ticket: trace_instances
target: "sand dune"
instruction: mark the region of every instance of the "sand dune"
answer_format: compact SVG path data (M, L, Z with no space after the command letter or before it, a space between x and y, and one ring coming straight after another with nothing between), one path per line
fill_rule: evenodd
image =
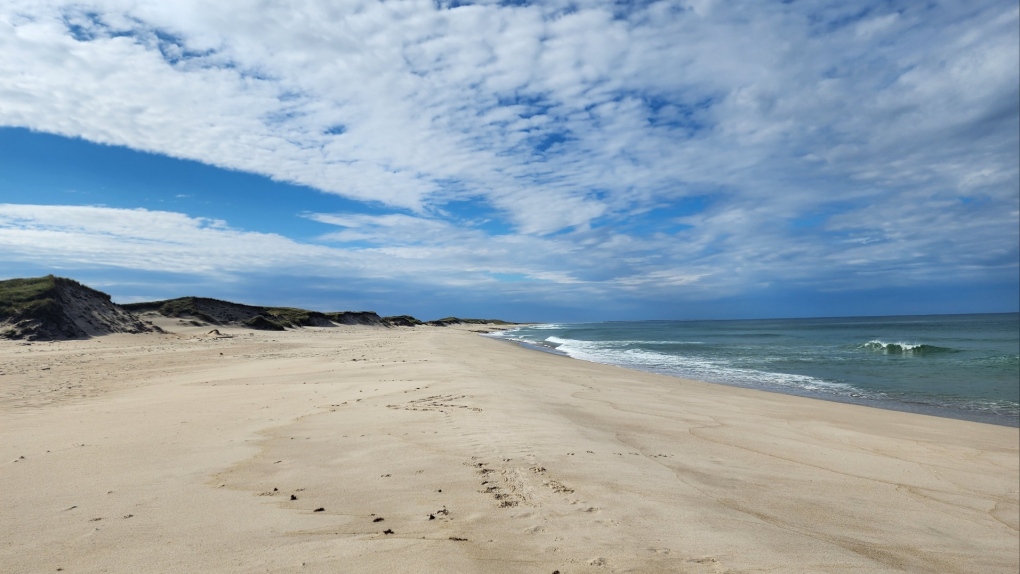
M1018 429L864 408L654 376L529 351L455 327L308 329L276 333L166 325L178 334L113 335L92 340L39 343L0 342L0 484L5 500L0 519L0 571L9 572L586 572L1015 572L1019 569Z
M51 276L0 281L0 339L31 340L78 339L115 333L135 333L152 332L156 330L150 323L142 321L120 306L112 302L110 296L70 279Z

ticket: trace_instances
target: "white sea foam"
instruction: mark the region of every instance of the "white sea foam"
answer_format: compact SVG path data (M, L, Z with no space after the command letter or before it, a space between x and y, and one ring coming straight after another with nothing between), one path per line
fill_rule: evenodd
M732 366L728 361L717 358L710 360L699 357L669 354L643 349L618 349L621 341L599 342L547 337L545 341L552 344L557 350L577 359L679 376L692 379L754 387L779 387L809 391L833 392L848 395L861 396L865 392L848 384L826 381L810 376L757 370Z
M618 347L634 345L704 345L705 343L701 341L650 340L618 340L591 342L569 339L562 339L555 337L547 337L545 341L554 342L561 344L567 342L579 344L590 343L601 346L612 347Z
M889 343L878 340L871 340L863 345L864 347L869 348L889 350L892 349L900 349L906 351L911 351L921 347L924 345L902 342Z
M848 401L921 412L933 412L977 420L1000 423L1000 416L1015 426L1020 409L1015 390L1017 359L1015 317L981 319L970 318L921 320L924 330L897 319L867 319L833 322L810 320L687 323L661 322L606 324L550 324L505 330L501 336L541 350L556 352L578 359L711 382Z
M860 346L861 348L874 350L889 354L924 354L948 352L954 352L950 349L927 344L899 342L888 343L880 340L872 340Z

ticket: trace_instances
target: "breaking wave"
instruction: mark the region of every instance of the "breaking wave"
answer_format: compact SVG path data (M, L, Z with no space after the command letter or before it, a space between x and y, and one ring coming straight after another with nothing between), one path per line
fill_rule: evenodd
M860 346L861 348L892 355L925 355L956 352L954 349L924 344L918 344L899 342L889 343L878 340L872 340Z
M865 392L848 384L824 380L809 376L738 367L721 358L714 359L657 352L649 349L633 348L628 349L620 348L620 341L601 342L566 339L550 336L538 344L558 351L574 358L594 362L615 365L709 382L731 384L756 388L787 388L860 397Z

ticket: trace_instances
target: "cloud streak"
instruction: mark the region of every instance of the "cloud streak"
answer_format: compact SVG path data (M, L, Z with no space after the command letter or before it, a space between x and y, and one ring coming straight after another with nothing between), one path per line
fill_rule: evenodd
M12 0L0 9L0 124L83 138L260 174L379 206L390 215L304 213L308 220L338 226L311 244L175 214L148 212L103 212L110 222L154 220L220 246L242 237L257 248L229 255L245 267L308 259L388 277L398 275L378 261L417 271L428 262L449 280L467 284L514 276L603 296L640 288L654 296L735 293L782 281L828 289L907 284L946 276L998 280L1016 273L1020 130L1018 8L1012 2L906 3L840 3L590 2L581 7L566 3L318 2L267 2L256 11L232 2L179 2ZM21 256L43 257L44 246L78 233L90 238L61 256L92 264L107 256L118 265L146 265L101 239L123 234L171 253L192 254L193 245L117 229L57 226L5 208L5 242ZM197 269L234 269L215 255L206 255ZM487 232L479 211L509 227ZM65 214L74 222L98 215L81 211Z

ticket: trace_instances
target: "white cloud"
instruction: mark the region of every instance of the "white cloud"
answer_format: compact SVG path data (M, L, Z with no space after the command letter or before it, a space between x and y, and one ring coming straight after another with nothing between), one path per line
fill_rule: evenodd
M81 206L45 206L0 204L0 244L7 255L6 259L85 267L116 267L141 270L204 275L233 274L271 269L285 271L307 266L325 259L329 265L360 268L359 262L337 251L318 246L301 244L277 235L233 230L222 221L188 217L180 213Z
M359 282L390 291L410 293L423 289L462 289L465 296L499 298L526 296L530 302L576 307L636 298L648 301L696 301L737 295L779 279L789 285L832 290L941 281L947 272L956 280L972 280L995 268L1001 278L1017 274L1015 236L1012 248L980 251L1016 213L996 213L987 206L943 204L943 215L935 217L921 208L900 213L901 224L890 224L879 208L868 212L868 223L846 217L831 217L826 228L812 231L809 240L789 241L790 230L783 224L759 225L770 218L748 210L721 209L684 219L691 227L680 232L637 235L594 229L547 237L512 234L488 235L483 230L435 219L401 215L306 214L307 218L339 227L313 243L295 241L279 235L238 230L223 222L171 212L82 206L0 205L0 252L7 263L27 263L59 269L122 269L174 274L225 281L261 275L283 275ZM971 210L970 226L960 228L954 221L960 208ZM931 227L942 231L939 240L913 230ZM897 282L890 283L889 270L897 270ZM835 252L826 241L843 245Z
M152 217L217 241L238 233L264 247L237 256L247 266L326 257L374 273L384 273L359 255L372 248L400 262L429 262L453 280L481 281L486 273L510 273L599 291L646 283L689 293L735 291L780 278L837 285L858 281L910 282L968 267L969 274L1001 274L1001 257L1016 259L1016 219L1018 176L1018 10L1014 2L992 1L925 6L910 4L656 2L626 9L612 2L510 6L488 1L444 10L431 1L265 2L256 10L237 2L197 2L10 0L0 7L0 125L20 126L249 171L401 210L390 216L310 215L341 228L322 239L336 246L302 244L279 236L235 231L178 214L131 213L132 222ZM40 242L86 233L78 257L93 262L131 256L113 245L85 253L121 231L58 227L22 222L8 241L23 241L31 231ZM625 230L630 221L656 221L652 213L696 197L711 197L707 211L676 216L689 228L656 234ZM490 236L449 206L468 199L491 208L520 235ZM173 237L138 237L130 240L175 245ZM166 249L191 254L191 244Z

